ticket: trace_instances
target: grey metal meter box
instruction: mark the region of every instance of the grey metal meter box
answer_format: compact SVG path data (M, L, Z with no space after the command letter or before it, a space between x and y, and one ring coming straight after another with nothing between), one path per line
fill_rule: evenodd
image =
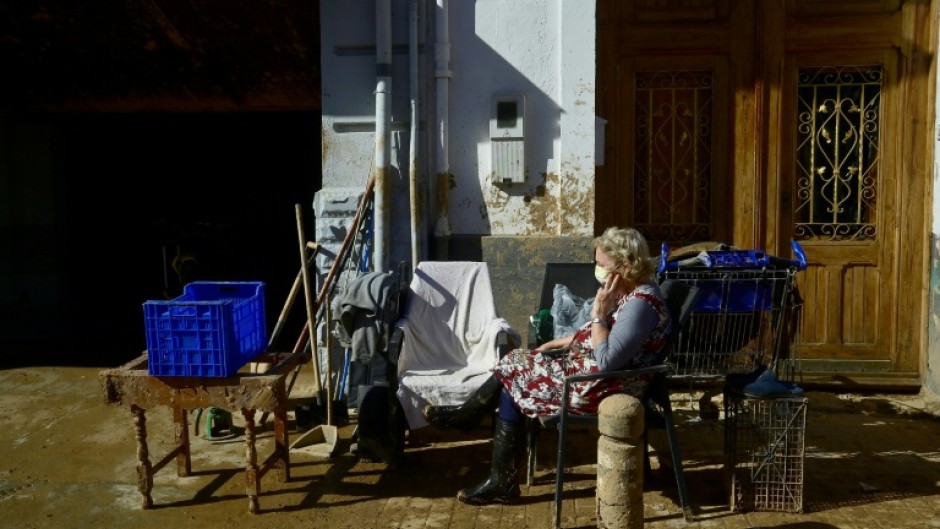
M490 131L492 166L492 172L496 181L504 183L523 183L525 179L525 95L517 92L516 94L498 94L493 97L490 121Z

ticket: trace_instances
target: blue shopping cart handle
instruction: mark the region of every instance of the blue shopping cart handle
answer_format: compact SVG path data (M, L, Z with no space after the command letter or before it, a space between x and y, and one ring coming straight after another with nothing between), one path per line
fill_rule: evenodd
M791 240L791 250L796 258L795 260L779 258L780 257L770 257L770 262L774 264L791 267L799 271L805 270L807 267L807 260L805 252L800 244L796 240Z
M797 258L795 265L798 270L805 270L807 266L807 261L805 253L801 245L795 240L791 240L791 248L794 254Z

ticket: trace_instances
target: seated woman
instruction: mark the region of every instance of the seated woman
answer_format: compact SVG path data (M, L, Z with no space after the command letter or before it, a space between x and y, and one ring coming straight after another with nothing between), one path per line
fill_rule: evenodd
M517 349L505 355L494 369L494 374L463 404L456 406L428 406L423 412L429 423L438 427L462 427L474 423L498 405L490 474L482 483L457 493L459 501L474 505L511 502L519 498L518 474L524 451L524 418L557 414L560 410L563 379L570 375L644 367L649 366L667 343L671 324L669 312L662 294L653 279L653 268L646 239L635 229L611 227L594 239L595 276L600 284L592 309L592 319L570 336L557 338L531 350ZM603 397L624 392L638 396L643 395L649 378L629 381L602 380L577 383L572 388L569 408L572 413L595 414Z

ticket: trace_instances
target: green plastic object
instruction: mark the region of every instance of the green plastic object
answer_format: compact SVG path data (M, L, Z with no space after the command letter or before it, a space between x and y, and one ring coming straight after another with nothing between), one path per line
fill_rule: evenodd
M215 440L228 439L234 436L232 425L232 416L230 412L216 407L209 407L205 412L205 419L203 425L204 430L203 433L204 438L208 440Z
M554 324L550 309L542 309L532 317L536 332L536 343L540 345L553 339L554 329Z

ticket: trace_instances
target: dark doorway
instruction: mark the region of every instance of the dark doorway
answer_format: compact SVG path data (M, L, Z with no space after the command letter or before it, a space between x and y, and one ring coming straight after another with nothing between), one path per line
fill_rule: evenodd
M183 284L195 279L266 282L267 318L273 325L299 268L294 203L304 204L309 226L313 224L312 200L320 185L320 117L318 112L44 114L30 119L42 122L49 132L55 218L52 239L53 272L49 275L55 283L53 300L28 303L16 319L27 324L5 330L3 364L117 365L138 355L145 348L142 303L149 299L169 299L180 294Z

